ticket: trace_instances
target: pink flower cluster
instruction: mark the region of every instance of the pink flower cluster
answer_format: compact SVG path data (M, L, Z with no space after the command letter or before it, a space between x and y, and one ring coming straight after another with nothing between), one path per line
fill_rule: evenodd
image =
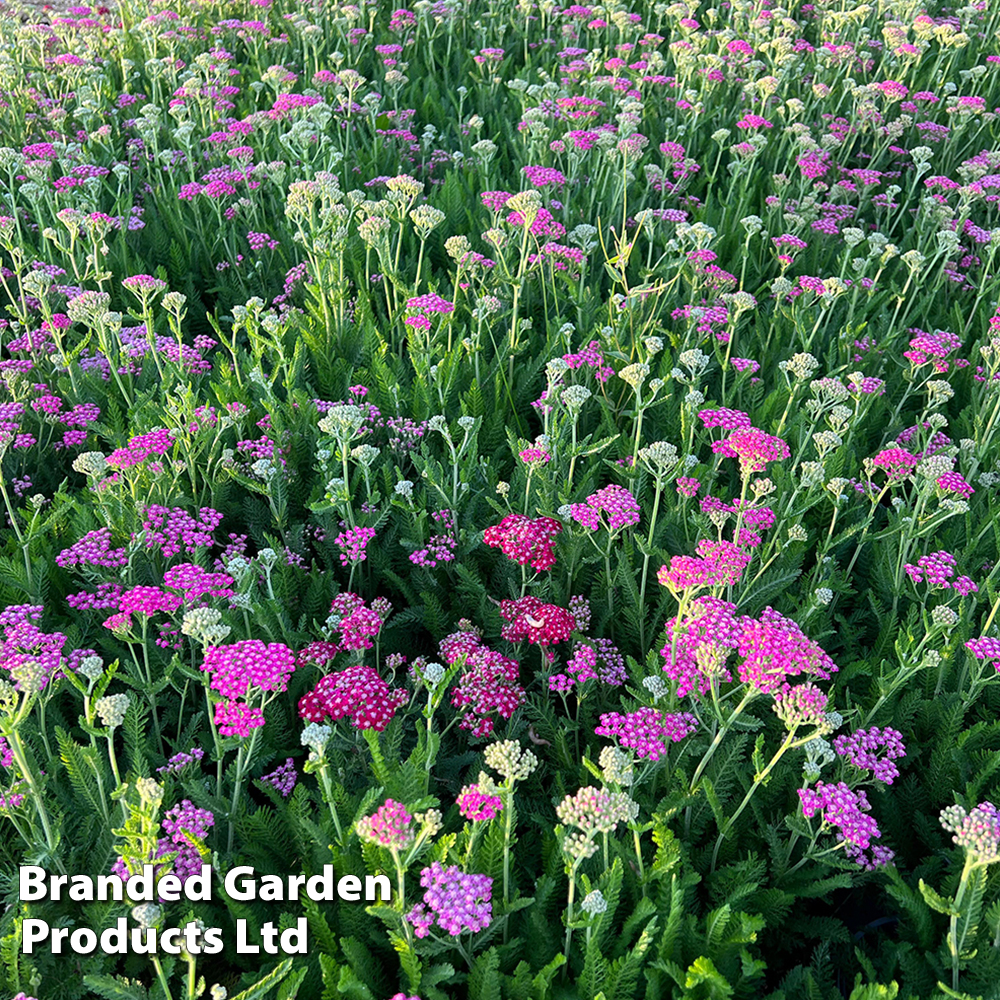
M112 452L106 459L108 465L116 469L122 469L134 467L144 462L151 456L162 456L174 446L176 440L169 430L163 428L130 438L127 445Z
M696 689L702 694L708 692L713 676L721 681L731 681L731 675L724 665L733 651L744 659L738 668L739 679L766 694L781 690L788 677L803 674L826 681L838 668L819 645L804 635L796 623L782 616L769 607L757 618L735 615L736 605L714 597L703 596L693 602L685 619L679 625L676 617L666 622L666 642L660 652L665 658L664 673L678 684L677 693L680 698Z
M905 756L906 752L901 733L891 728L872 727L867 730L858 730L850 735L843 735L836 737L833 743L835 752L841 756L846 756L855 767L872 772L875 779L890 785L900 772L894 761ZM879 757L878 750L884 750L884 754Z
M603 522L611 533L615 533L623 528L637 524L640 519L640 506L631 493L623 487L611 484L588 496L584 502L570 505L570 517L575 521L594 531L599 530Z
M311 691L302 697L298 704L299 715L308 722L320 723L327 717L335 721L347 717L353 726L360 730L371 729L383 731L393 717L397 709L408 701L409 694L404 688L390 689L374 669L363 665L356 665L341 671L324 676Z
M389 849L399 850L408 847L415 840L413 818L404 805L388 798L385 803L372 815L364 817L357 821L355 828L357 834L361 839Z
M366 550L367 545L376 535L375 530L369 527L357 526L343 531L335 537L334 542L341 550L340 560L343 565L359 563L367 559Z
M439 861L421 871L420 884L426 890L422 900L405 917L414 926L414 934L419 938L426 937L435 923L451 936L456 937L465 931L478 932L488 927L492 919L492 877L481 874L464 874L458 866L443 866Z
M359 595L349 592L342 592L331 603L330 614L341 617L336 627L341 634L340 648L346 651L361 651L373 648L372 638L378 635L384 623L383 617L372 607L368 607Z
M565 693L573 689L574 685L582 685L588 681L596 679L610 686L620 686L628 681L628 677L624 657L610 639L598 638L576 644L566 666L566 673L554 673L548 678L550 690Z
M740 679L766 693L773 692L784 683L786 677L802 673L828 681L832 673L837 671L837 666L819 645L804 634L796 623L768 606L757 620L748 616L740 618L736 646L737 653L744 659L738 668Z
M487 528L484 532L484 543L491 547L499 547L507 558L520 565L530 565L538 571L550 570L556 560L554 548L556 536L562 531L562 524L553 518L545 517L531 519L519 514L509 514L497 525Z
M971 855L976 861L989 863L1000 859L1000 811L990 801L984 801L972 809L968 813L959 805L950 806L940 812L940 823L946 831L953 833L953 842Z
M981 660L992 661L995 667L1000 671L1000 639L990 636L982 636L976 639L967 640L965 647L970 650L976 658Z
M615 373L613 368L606 362L601 352L599 342L595 340L590 342L587 346L576 353L563 354L563 359L573 370L585 367L592 368L597 381L603 384Z
M943 550L918 558L916 565L904 564L904 570L915 583L924 582L931 588L952 589L960 595L965 596L970 593L977 593L979 589L977 584L968 576L960 576L951 582L957 562L954 556L946 551Z
M456 800L460 813L464 818L475 822L492 820L502 810L503 802L500 797L483 791L477 784L463 787Z
M891 448L880 451L872 460L872 464L886 473L889 482L899 482L907 478L919 463L920 458L903 448Z
M558 606L544 603L537 597L528 595L518 599L500 601L500 614L508 624L503 627L501 633L504 639L513 643L525 641L545 647L567 640L576 627L576 621L571 612Z
M703 540L696 545L697 556L673 556L669 567L663 565L657 573L658 582L676 594L688 590L692 591L722 585L731 586L740 580L744 570L751 560L751 554L732 542L724 540L717 541Z
M768 463L789 458L791 453L786 442L757 428L744 426L736 429L725 439L711 444L712 452L728 457L739 459L742 477L746 478L753 472L764 472Z
M943 474L936 481L937 487L946 493L954 493L965 499L972 496L975 490L960 473L952 471Z
M960 337L953 333L945 331L937 331L932 334L913 328L909 332L918 334L909 341L910 350L902 353L916 368L928 362L932 362L935 371L942 373L948 371L949 365L944 359L950 354L961 347L962 342Z
M231 598L235 593L232 588L234 579L225 572L212 573L193 563L184 563L172 567L165 571L163 579L165 587L183 592L183 602L190 606L206 595L217 598Z
M823 721L828 702L827 694L810 682L796 685L783 684L781 688L773 692L774 702L773 708L788 730L793 732L800 727L808 725L819 726Z
M475 737L483 737L492 733L494 725L493 713L508 720L520 705L524 703L526 695L519 678L519 666L516 660L505 657L483 645L476 632L456 632L443 639L439 645L440 656L449 667L463 660L463 669L451 692L451 705L464 711L459 726L470 731Z
M214 543L213 533L222 521L224 515L212 508L201 508L194 517L181 507L168 508L161 505L150 505L143 510L143 537L147 548L158 548L168 560L182 552L211 547Z
M695 731L698 726L698 719L690 713L663 713L656 709L647 706L626 714L614 712L601 714L600 724L595 730L596 734L615 738L622 747L634 749L639 758L657 761L667 752L667 742L678 742Z
M40 605L15 605L6 607L0 614L0 624L3 628L4 636L0 648L0 666L11 674L11 679L19 690L29 689L40 692L65 664L62 652L68 637L61 633L44 633L35 624L41 617L44 608Z
M872 839L880 837L881 833L875 819L868 814L871 808L864 791L853 792L844 782L829 784L819 781L814 788L798 789L804 817L809 820L819 812L824 823L834 827L839 831L842 840L862 849L867 849Z
M698 417L706 428L720 427L725 431L735 431L745 427L752 427L753 423L749 415L740 410L732 410L724 406L714 410L698 410Z
M410 554L409 560L416 565L428 568L435 568L441 563L453 562L458 542L453 513L447 509L443 509L432 513L431 518L439 527L438 531L431 539L427 546Z
M88 567L110 568L115 569L122 568L128 564L128 558L125 548L111 548L111 530L107 528L100 528L86 534L70 547L59 552L56 557L56 564L63 568Z

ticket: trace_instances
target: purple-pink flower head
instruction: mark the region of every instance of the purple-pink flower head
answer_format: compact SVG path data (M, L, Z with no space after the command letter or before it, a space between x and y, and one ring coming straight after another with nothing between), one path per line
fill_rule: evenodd
M279 643L265 644L262 640L248 639L230 645L210 647L205 650L201 670L211 675L209 686L227 698L233 699L246 697L248 690L254 688L264 691L286 691L290 677L295 668L295 656L289 648Z
M867 849L872 839L880 837L881 833L875 819L869 815L870 806L864 791L853 792L845 783L829 784L819 781L814 788L798 789L804 817L809 820L819 812L824 823L837 829L842 840L863 849Z
M872 772L874 778L890 785L899 774L899 770L894 761L905 756L906 752L901 733L891 728L872 727L867 730L861 729L850 735L841 735L835 738L833 745L836 753L847 758L855 767Z
M422 901L406 914L406 919L414 928L414 934L419 938L426 937L435 923L450 936L457 937L465 931L478 932L488 927L492 919L492 877L481 874L466 874L457 866L445 866L435 861L430 867L422 870L419 883L426 890Z
M575 521L594 531L600 528L603 520L610 532L614 533L626 527L636 525L640 519L640 506L631 493L623 487L612 484L591 494L584 502L570 505L570 517Z
M625 714L613 712L600 715L600 724L595 730L595 734L616 738L620 746L634 750L639 758L657 761L667 753L667 742L678 742L693 732L698 727L698 719L689 713L663 713L651 707L643 707L633 712Z
M984 801L968 812L959 805L953 805L941 811L940 820L942 826L945 830L954 834L953 841L969 855L974 864L989 864L1000 860L1000 812L990 801Z
M747 617L739 619L736 648L743 661L738 668L740 679L764 693L771 693L781 688L787 677L803 673L826 681L838 668L824 650L815 642L807 637L795 622L782 616L772 608L767 608L758 619Z

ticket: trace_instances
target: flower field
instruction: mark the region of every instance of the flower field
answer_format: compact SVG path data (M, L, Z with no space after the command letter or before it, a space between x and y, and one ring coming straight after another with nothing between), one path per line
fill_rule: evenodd
M1000 996L1000 196L1000 3L925 6L915 0L565 5L549 0L418 0L411 8L320 0L131 0L38 16L0 7L0 930L0 996L20 1000L335 1000L922 1000ZM150 871L149 898L87 896L79 876L121 884ZM38 899L25 894L28 865L64 883ZM260 883L253 893L226 878L239 867Z

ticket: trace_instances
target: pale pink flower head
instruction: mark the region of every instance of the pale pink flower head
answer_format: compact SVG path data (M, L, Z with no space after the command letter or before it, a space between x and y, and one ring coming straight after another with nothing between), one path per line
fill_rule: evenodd
M413 818L404 805L388 798L385 803L372 815L361 818L356 824L355 829L360 839L391 849L399 850L404 849L412 844L415 838L415 831Z

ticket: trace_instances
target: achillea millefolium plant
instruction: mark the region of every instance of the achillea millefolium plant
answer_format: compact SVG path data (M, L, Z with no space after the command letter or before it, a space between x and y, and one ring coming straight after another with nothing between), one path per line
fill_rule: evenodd
M839 1000L1000 997L1000 307L999 4L749 2L601 5L453 0L392 5L256 0L124 2L36 19L0 9L0 749L0 993L16 998L461 1000ZM67 876L154 875L150 899L23 898L20 870ZM354 879L379 891L356 903L273 888ZM136 943L118 954L89 943L121 925ZM239 950L235 942L291 941L305 928L307 948ZM252 867L263 891L244 894L224 878ZM170 886L196 886L208 864L212 891L194 902Z

